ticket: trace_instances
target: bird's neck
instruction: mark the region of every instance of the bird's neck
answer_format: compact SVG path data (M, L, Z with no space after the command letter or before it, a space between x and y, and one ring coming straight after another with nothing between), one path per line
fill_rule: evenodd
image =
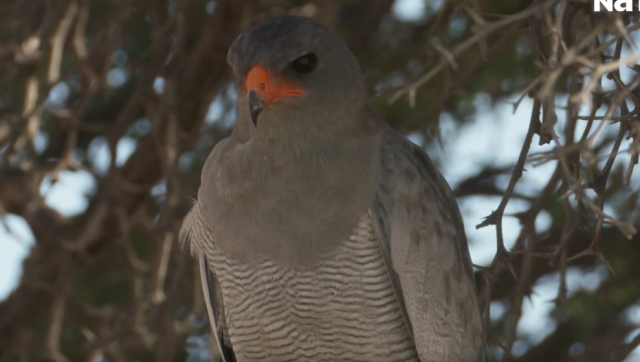
M378 183L380 132L363 126L360 133L335 135L327 139L326 135L305 133L302 139L269 137L254 138L244 144L231 141L222 157L232 158L228 171L223 174L214 193L220 213L214 219L220 221L219 225L213 225L214 232L222 247L231 255L240 255L240 251L253 250L255 256L299 263L310 262L320 254L336 250L350 234L371 205ZM232 231L227 225L237 225Z

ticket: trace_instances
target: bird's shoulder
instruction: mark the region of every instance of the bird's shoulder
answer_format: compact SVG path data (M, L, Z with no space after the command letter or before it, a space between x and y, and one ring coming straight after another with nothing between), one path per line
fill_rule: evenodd
M230 136L219 141L214 147L209 154L203 166L201 174L201 182L202 184L206 183L216 169L220 169L221 166L224 165L224 157L230 143L231 142L233 143Z
M377 209L386 213L389 219L386 223L390 223L394 220L392 213L401 213L411 231L411 238L416 243L427 243L436 240L441 243L452 243L455 248L460 264L464 266L466 276L473 280L473 271L468 249L462 217L457 203L449 184L438 170L435 164L423 149L412 142L406 137L391 129L387 129L382 133L380 152L380 181L376 195L376 199L380 204ZM386 236L390 239L391 235Z
M476 299L473 269L469 253L462 219L457 203L449 186L425 151L400 134L392 130L385 130L382 136L380 148L380 180L378 189L370 212L396 293L415 340L422 361L459 360L483 361L482 327Z

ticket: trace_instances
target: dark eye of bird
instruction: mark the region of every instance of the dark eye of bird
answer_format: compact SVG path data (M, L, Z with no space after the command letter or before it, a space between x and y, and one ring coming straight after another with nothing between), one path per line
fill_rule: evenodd
M303 74L307 74L311 72L316 68L317 64L317 56L313 53L308 53L296 59L292 62L292 66L294 70L298 73Z

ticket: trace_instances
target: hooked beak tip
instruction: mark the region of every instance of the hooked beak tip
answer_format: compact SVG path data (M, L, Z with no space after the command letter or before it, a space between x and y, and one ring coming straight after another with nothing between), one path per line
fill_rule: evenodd
M249 97L248 101L249 105L249 111L252 122L254 125L254 127L257 127L257 123L258 117L263 110L266 103L266 100L262 97L255 91L249 91Z

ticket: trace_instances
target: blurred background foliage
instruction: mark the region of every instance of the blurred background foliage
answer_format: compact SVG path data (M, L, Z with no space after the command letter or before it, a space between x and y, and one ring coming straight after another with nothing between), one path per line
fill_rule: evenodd
M477 118L479 108L525 98L513 106L533 108L532 120L512 118L531 130L517 144L548 144L550 148L508 165L479 164L453 186L460 201L490 197L483 211L489 228L502 228L502 216L518 220L521 226L507 243L510 250L476 269L476 281L485 318L491 361L631 361L631 353L640 343L640 238L636 232L640 182L630 172L640 150L640 134L637 57L617 67L601 68L625 55L639 54L633 42L638 24L634 14L592 13L592 1L474 0L412 0L421 11L408 17L397 17L393 8L405 0L1 0L0 5L0 213L4 220L15 215L26 222L35 240L17 287L0 305L0 361L203 361L215 358L208 350L207 321L194 262L177 244L176 233L198 187L201 167L212 147L229 134L234 122L236 92L226 58L227 50L240 32L268 17L287 14L310 16L337 32L358 57L370 89L370 101L390 125L428 149L440 167L452 167L438 150ZM549 294L550 314L544 331L524 332L517 328L535 285L555 280ZM86 194L79 212L69 213L47 202L47 192L70 173L79 177L77 190ZM538 188L513 188L524 165L528 170L539 164L553 164ZM514 136L505 130L478 133L474 142ZM511 199L526 207L507 215L499 203ZM473 227L483 220L466 220L470 240L477 243ZM452 131L444 138L441 126L444 118ZM484 239L484 245L495 248L495 238Z

